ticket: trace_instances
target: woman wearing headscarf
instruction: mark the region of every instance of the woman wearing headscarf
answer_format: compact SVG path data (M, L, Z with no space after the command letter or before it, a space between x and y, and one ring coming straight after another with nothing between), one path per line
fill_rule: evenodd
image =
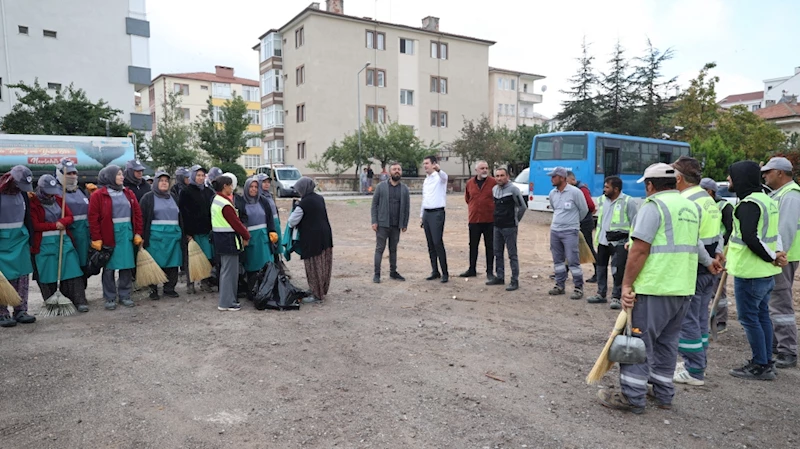
M178 204L183 225L183 231L187 240L194 240L202 250L208 259L212 262L214 255L211 240L211 231L212 231L210 210L211 202L215 194L212 189L206 187L205 169L199 165L194 165L190 171L190 184L181 192ZM191 294L195 293L195 285L187 278L187 292ZM211 291L208 280L206 279L201 282L201 290Z
M127 162L125 171L124 172L124 187L128 189L135 194L137 201L141 201L141 199L145 194L151 190L151 185L145 181L143 174L145 167L141 164L139 160L134 159Z
M188 185L189 181L189 170L183 167L178 167L175 172L175 182L171 189L171 191L174 197L179 198L182 190Z
M182 241L183 235L179 217L178 198L170 190L170 177L168 173L160 170L156 174L152 190L142 198L141 206L143 221L143 248L147 249L157 264L167 276L168 281L163 285L163 294L167 297L176 298L180 296L175 290L178 280L178 269L182 264L183 260ZM159 300L158 285L150 285L150 300Z
M15 307L12 316L7 307L0 307L0 327L12 327L19 323L27 324L35 322L35 318L27 313L28 307L29 279L28 275L33 272L30 250L31 240L34 234L30 211L29 199L26 192L32 192L32 174L29 168L19 165L14 167L0 178L0 270L19 295L22 301L20 305Z
M252 177L247 179L243 187L244 191L241 196L236 196L236 208L239 212L240 218L250 234L250 241L244 252L243 263L247 276L247 291L248 299L252 299L252 290L255 284L258 272L269 262L274 262L275 253L272 249L279 239L272 216L272 210L268 202L262 194L257 177Z
M103 270L102 277L103 294L106 310L115 310L117 305L116 300L126 307L131 307L135 305L130 296L132 288L133 270L135 266L134 246L139 246L143 241L141 235L143 231L141 210L134 193L130 190L123 187L124 177L123 171L117 165L110 165L100 171L98 178L99 188L90 197L88 216L92 248L99 251L104 246L112 247L113 251L110 259ZM117 270L120 278L115 280Z
M56 168L56 179L59 184L59 191L62 185L66 187L66 204L73 216L73 222L67 228L71 236L79 261L79 265L83 270L86 266L88 261L88 253L91 242L88 223L88 217L89 197L78 185L78 172L73 161L66 158L60 161ZM84 288L86 287L85 278L84 279Z
M333 245L332 234L324 199L314 192L315 186L314 181L308 177L303 177L295 183L295 188L301 196L301 200L292 212L288 220L289 227L296 228L299 232L299 246L302 260L304 261L308 283L315 297L320 300L324 300L329 290L332 268L332 251Z
M233 194L232 180L225 176L219 176L213 183L216 194L211 204L210 209L215 251L220 260L219 277L219 298L218 311L236 311L240 309L240 304L236 301L239 269L239 255L248 244L251 237L249 232L240 220L237 212L231 199Z
M65 205L62 219L62 188L52 175L43 175L38 180L34 195L30 199L31 216L34 232L31 249L34 259L34 279L38 282L43 299L47 299L59 289L59 279L61 292L73 302L79 312L89 312L85 294L84 274L80 264L78 254L73 245L72 232L68 230L74 221L69 205ZM59 277L59 264L61 272Z
M206 185L207 187L211 187L213 190L212 182L217 178L223 174L223 171L218 167L211 167L208 172L206 178Z

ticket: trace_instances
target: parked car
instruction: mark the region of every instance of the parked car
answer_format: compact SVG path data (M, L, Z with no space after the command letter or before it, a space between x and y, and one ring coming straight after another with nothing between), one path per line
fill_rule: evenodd
M526 206L528 202L529 186L529 170L530 169L526 168L514 179L513 184L518 187L521 193L525 200Z
M725 181L721 182L717 182L718 187L717 196L721 197L731 204L735 206L738 202L738 198L735 193L728 191L729 183Z
M271 189L274 189L275 195L280 198L285 197L299 197L300 195L294 188L296 181L300 179L302 175L298 169L292 165L278 164L266 164L256 168L256 174L265 174L272 179Z

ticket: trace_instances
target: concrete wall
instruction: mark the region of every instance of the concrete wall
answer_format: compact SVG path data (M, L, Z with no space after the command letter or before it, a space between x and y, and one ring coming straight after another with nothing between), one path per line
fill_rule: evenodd
M767 101L772 100L776 103L780 100L785 90L787 95L796 95L800 96L800 73L779 84L774 84L774 87L770 90L765 90L764 101L765 106Z

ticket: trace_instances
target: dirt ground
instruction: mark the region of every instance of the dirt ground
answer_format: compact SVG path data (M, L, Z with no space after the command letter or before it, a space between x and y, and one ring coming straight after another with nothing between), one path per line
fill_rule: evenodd
M152 301L139 291L136 308L104 311L98 277L90 279L89 314L64 318L40 318L35 324L0 330L0 448L218 448L320 448L411 447L418 448L799 447L800 369L781 370L777 382L749 382L730 377L727 372L750 356L742 328L731 317L730 330L710 346L706 387L679 387L672 412L651 407L639 417L605 409L596 401L596 390L617 385L616 368L596 387L583 382L603 345L617 313L604 306L547 295L552 269L548 246L548 214L527 213L520 227L521 289L513 293L484 285L484 278L452 279L448 284L423 281L430 271L424 236L414 217L399 246L399 270L408 280L403 283L388 279L388 256L384 256L384 283L372 284L374 237L369 225L369 199L327 199L334 235L334 276L328 301L293 312L257 311L245 301L240 313L217 312L215 294L187 296L180 285L181 298ZM449 196L445 239L451 273L454 277L469 265L466 208L460 195ZM307 286L301 260L288 263L297 286ZM31 286L31 310L37 312L43 303L37 287ZM412 197L412 211L419 210L420 196Z

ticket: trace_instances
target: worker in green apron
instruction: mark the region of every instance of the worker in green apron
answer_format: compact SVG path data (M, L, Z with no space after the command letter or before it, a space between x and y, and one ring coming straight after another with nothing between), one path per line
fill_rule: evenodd
M85 313L89 311L85 295L84 274L79 262L78 254L73 245L72 234L68 229L73 223L73 215L68 205L64 209L62 218L62 200L63 188L52 175L44 175L39 178L34 196L30 198L30 212L34 230L34 235L31 250L35 262L34 279L38 282L43 299L47 299L58 291L60 282L60 291L73 302L79 312ZM62 271L59 276L59 265Z
M197 243L208 259L213 262L214 254L211 242L211 230L212 232L210 205L215 194L212 188L206 187L205 170L201 165L193 165L190 170L189 177L190 183L181 191L178 204L184 233L187 240L192 240ZM212 291L208 278L200 282L202 291ZM187 292L191 294L195 293L195 287L193 282L189 281L187 276Z
M251 234L250 244L244 249L243 263L247 276L247 291L248 299L252 299L252 290L255 285L258 273L267 263L274 262L277 251L272 252L278 242L278 237L272 215L272 210L270 204L262 194L261 187L257 177L252 177L247 179L243 187L243 194L236 197L236 208L239 212L243 223Z
M155 180L151 190L144 195L140 204L143 220L143 246L150 254L167 276L167 281L163 287L163 294L167 297L176 298L180 296L175 290L178 280L178 267L182 266L183 258L181 243L183 234L179 219L178 199L170 190L170 175L164 171L158 171L155 175ZM157 285L150 285L150 300L156 300L160 299Z
M142 244L142 214L134 193L123 186L124 174L117 165L110 165L100 171L98 178L100 188L91 195L88 216L92 248L99 251L103 246L113 247L112 256L103 270L102 276L103 294L107 311L116 309L118 299L124 307L134 307L135 305L130 296L132 288L133 271L135 265L134 247ZM119 280L114 279L119 271Z
M271 183L272 179L266 174L260 174L256 176L261 185L261 195L266 198L271 208L275 229L278 235L278 253L282 252L281 243L283 239L281 229L281 225L279 213L275 200L271 192Z
M91 242L88 224L88 214L89 196L78 186L78 172L74 162L68 158L63 158L56 167L56 179L59 183L59 190L62 186L66 186L66 204L72 213L73 217L73 223L67 228L71 235L73 243L79 259L79 266L84 269L87 264L89 250Z
M19 323L27 324L35 322L35 318L27 313L28 307L29 275L33 270L30 253L30 241L33 235L33 229L30 213L29 199L26 192L32 192L32 174L29 168L19 165L14 167L0 178L0 271L19 295L22 301L19 306L14 307L13 317L7 307L0 307L0 327L12 327Z

